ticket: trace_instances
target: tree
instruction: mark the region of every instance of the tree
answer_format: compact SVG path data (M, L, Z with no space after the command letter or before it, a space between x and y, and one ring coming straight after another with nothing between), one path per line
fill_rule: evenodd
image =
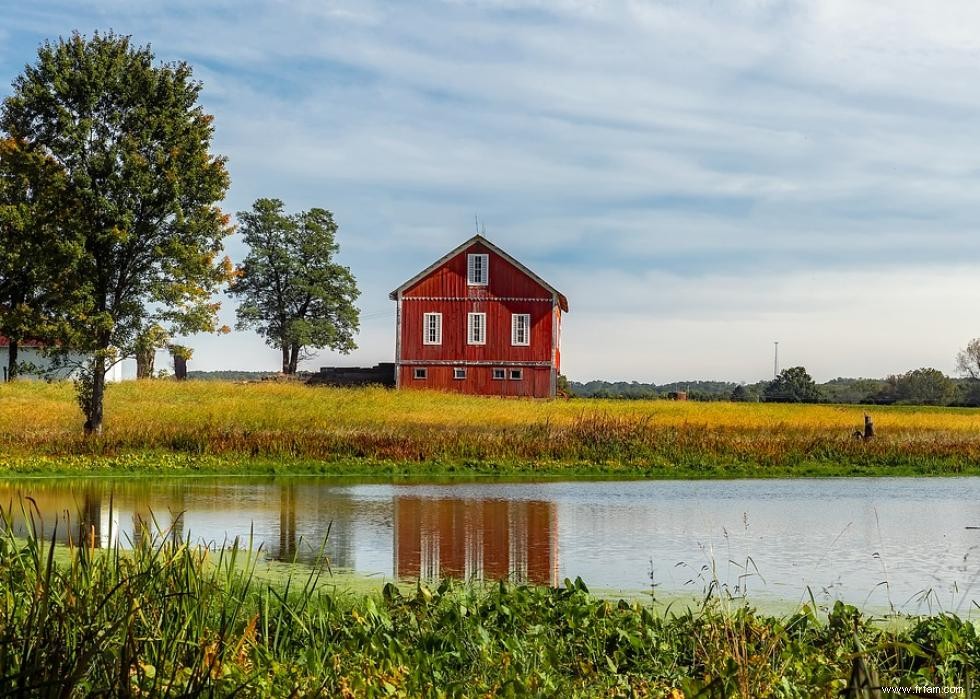
M156 352L167 347L171 336L161 325L154 323L146 328L137 335L134 344L134 351L137 367L137 379L153 378Z
M729 397L730 402L758 402L759 398L758 395L745 385L739 384L732 391Z
M974 338L968 343L966 348L962 350L957 354L956 361L956 368L960 375L973 381L980 381L980 338Z
M571 398L575 396L568 379L564 374L559 373L556 378L556 397Z
M807 372L804 367L794 367L783 370L772 382L767 384L763 392L763 399L767 402L797 403L801 402L808 403L818 402L823 399L819 388Z
M55 333L60 318L63 328L72 297L67 286L68 273L79 251L70 239L59 235L58 210L66 198L64 175L56 162L21 141L4 137L0 142L0 334L9 340L7 379L12 381L19 372L18 348L25 339L43 340ZM61 306L62 313L56 315L54 308Z
M957 394L955 383L937 369L931 368L921 368L898 375L889 375L885 381L885 388L874 398L875 402L923 405L945 405L953 401Z
M980 338L974 338L968 343L966 348L958 352L956 359L956 367L958 374L966 379L966 385L960 387L961 396L957 400L962 404L972 406L980 405Z
M89 39L75 32L70 38L41 45L36 62L17 77L0 113L0 128L58 165L64 177L64 195L59 208L59 236L81 251L71 268L73 297L82 299L72 310L75 332L61 343L61 349L84 352L91 358L81 376L79 395L87 434L102 430L105 375L114 360L133 353L135 338L154 322L167 323L171 332L217 331L214 293L231 275L231 263L220 258L223 238L231 232L228 219L217 206L229 184L224 159L210 154L214 120L197 103L202 88L186 62L155 64L150 48L133 46L129 37L97 33Z
M187 379L187 362L193 357L193 349L186 346L171 343L168 347L173 361L175 373L175 379L181 381Z
M235 279L229 291L243 300L237 310L238 329L255 328L269 345L281 351L283 374L295 374L300 358L305 358L307 348L329 348L346 354L356 348L354 338L359 322L359 313L354 303L359 294L355 279L349 269L335 262L334 257L340 248L335 239L337 226L330 211L316 208L293 215L284 214L284 203L277 199L258 199L251 211L238 213L241 231L250 250L243 263L237 267Z

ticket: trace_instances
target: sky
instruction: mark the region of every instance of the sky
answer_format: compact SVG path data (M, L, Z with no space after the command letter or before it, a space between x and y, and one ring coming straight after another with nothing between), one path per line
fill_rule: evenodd
M473 234L476 214L487 236L568 296L570 309L563 326L562 369L569 378L650 381L713 379L752 382L772 376L774 340L783 367L804 365L818 381L840 376L882 376L928 365L952 374L955 354L980 330L980 4L971 1L787 0L444 0L301 0L263 3L229 0L6 2L0 32L0 96L45 39L111 29L151 46L160 61L187 60L203 84L202 103L215 117L214 151L227 157L232 184L222 208L234 214L261 197L280 197L291 212L318 206L332 210L339 225L340 259L359 279L362 320L358 351L346 356L324 350L304 365L367 365L393 359L395 308L387 293ZM192 369L276 370L280 356L251 331L193 337ZM246 254L236 235L225 246L234 262ZM225 300L222 320L234 325L234 302Z

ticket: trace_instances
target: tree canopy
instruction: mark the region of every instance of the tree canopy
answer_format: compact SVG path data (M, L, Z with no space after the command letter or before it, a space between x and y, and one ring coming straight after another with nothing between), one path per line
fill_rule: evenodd
M768 402L799 403L808 403L819 402L822 398L822 392L803 366L784 369L772 382L767 384L763 392L763 399Z
M19 373L18 350L21 341L42 338L68 328L67 317L73 296L69 287L69 273L80 251L71 238L60 236L59 209L67 197L63 172L56 162L24 142L13 138L1 138L0 143L0 334L9 340L7 379L12 380Z
M283 374L295 374L307 348L327 348L347 354L357 347L353 338L359 327L359 312L354 303L359 294L353 273L333 259L340 249L335 238L338 227L329 211L317 208L291 215L284 213L284 203L277 199L258 199L251 211L238 212L239 228L250 251L238 269L229 292L241 299L237 312L239 329L255 328L270 346L281 350Z
M875 402L884 403L927 405L947 405L957 398L957 385L939 370L932 368L921 368L901 374L888 376L885 380L885 386L874 398Z
M90 38L77 34L40 46L36 61L17 77L0 113L0 126L9 137L59 170L57 197L54 182L37 176L38 195L57 201L57 245L78 251L68 270L72 304L73 333L60 341L61 348L84 352L91 357L83 375L90 384L79 388L87 432L101 431L105 374L114 359L132 354L137 336L156 321L177 334L218 329L213 294L231 275L231 262L220 257L223 238L231 232L228 217L217 207L229 184L223 157L211 155L212 119L197 102L202 89L186 62L156 64L151 49L132 45L129 37L96 33ZM33 264L51 267L55 241L47 241Z

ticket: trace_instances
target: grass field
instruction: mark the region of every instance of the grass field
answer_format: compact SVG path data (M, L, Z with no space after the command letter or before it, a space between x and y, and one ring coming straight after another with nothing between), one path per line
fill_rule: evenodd
M754 477L795 475L980 474L980 410L914 407L872 408L878 437L866 443L850 436L863 425L863 406L752 404L577 399L537 401L458 396L431 392L317 388L297 384L146 381L112 385L107 392L106 427L101 438L85 440L71 384L28 382L0 385L0 466L8 472L103 470L196 470L250 472L288 471L396 474L476 473L629 474L658 477Z

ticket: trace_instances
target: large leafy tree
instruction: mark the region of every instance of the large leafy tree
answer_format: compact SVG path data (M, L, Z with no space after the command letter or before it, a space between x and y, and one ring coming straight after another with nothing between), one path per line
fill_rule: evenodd
M347 354L357 347L353 339L359 323L359 312L354 303L359 294L354 277L349 269L337 263L334 258L339 249L336 239L337 226L330 211L317 208L291 215L284 213L284 203L277 199L258 199L251 210L237 214L242 236L251 250L239 267L229 291L242 299L237 311L239 329L255 328L271 346L281 350L283 374L295 374L299 362L310 348L327 348Z
M44 156L62 171L64 193L59 214L60 235L74 242L80 251L71 268L74 334L60 346L90 355L79 394L87 432L101 432L106 371L116 358L132 354L136 337L155 322L165 323L175 333L217 330L215 292L230 276L231 264L220 256L223 238L230 233L229 220L217 206L229 185L224 159L209 152L213 135L212 119L197 102L202 89L187 63L156 63L150 48L134 46L128 37L97 33L90 38L77 34L39 47L37 61L17 77L0 113L0 127L11 137Z
M12 381L19 372L18 350L21 343L28 339L44 339L69 329L68 313L75 298L71 289L71 269L80 251L72 236L61 235L61 212L66 202L65 179L59 165L44 154L13 138L2 138L0 142L0 334L9 340L7 379Z
M798 403L808 403L819 402L823 397L819 388L804 367L792 367L784 370L772 381L767 384L763 392L763 399L767 402Z

